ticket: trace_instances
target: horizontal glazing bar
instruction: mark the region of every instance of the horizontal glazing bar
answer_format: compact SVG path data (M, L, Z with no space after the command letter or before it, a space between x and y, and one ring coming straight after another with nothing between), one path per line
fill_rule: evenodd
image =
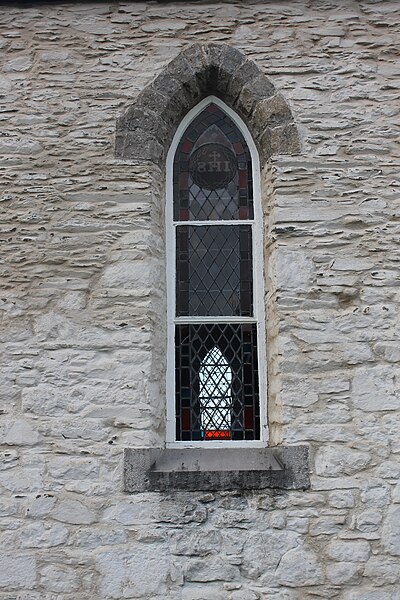
M182 317L177 317L174 319L174 323L179 324L191 324L214 323L257 323L257 319L253 317L246 317L224 316L186 316Z
M216 225L221 226L234 225L238 226L239 225L254 225L256 221L252 220L225 220L215 221L210 220L206 221L174 221L172 225L176 227L181 226L185 226L189 225L194 226Z

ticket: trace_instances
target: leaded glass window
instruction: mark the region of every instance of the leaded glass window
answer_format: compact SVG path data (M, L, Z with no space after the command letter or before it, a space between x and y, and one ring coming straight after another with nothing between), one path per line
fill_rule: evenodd
M224 109L222 103L210 101L193 119L181 135L173 159L173 206L171 211L173 235L173 242L170 248L174 256L174 267L173 314L175 357L174 371L175 419L175 440L195 442L260 440L259 350L260 316L257 312L254 284L255 254L255 228L262 225L256 223L253 193L253 165L248 145L242 131Z

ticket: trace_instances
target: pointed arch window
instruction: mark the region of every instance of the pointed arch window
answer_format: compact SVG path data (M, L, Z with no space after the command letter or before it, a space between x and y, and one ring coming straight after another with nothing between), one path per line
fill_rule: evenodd
M178 129L168 157L167 205L168 335L169 342L167 375L168 413L167 442L201 443L265 442L266 436L264 382L265 365L263 291L262 216L259 192L259 175L258 158L254 143L244 124L235 113L217 98L210 97L194 108Z

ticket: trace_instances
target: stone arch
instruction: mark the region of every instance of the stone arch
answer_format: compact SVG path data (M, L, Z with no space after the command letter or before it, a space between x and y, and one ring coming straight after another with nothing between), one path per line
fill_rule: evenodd
M294 154L299 152L300 147L297 129L293 116L286 101L255 63L247 58L237 49L225 44L194 44L180 53L138 96L135 101L117 121L116 156L125 160L148 161L161 166L178 125L189 111L204 98L210 95L214 95L220 98L241 116L246 123L258 148L261 162L266 162L273 154Z

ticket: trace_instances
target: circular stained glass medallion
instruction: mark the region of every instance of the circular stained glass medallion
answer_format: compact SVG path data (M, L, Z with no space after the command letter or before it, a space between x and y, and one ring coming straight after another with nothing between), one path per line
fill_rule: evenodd
M222 189L228 185L231 180L235 177L237 170L237 162L236 157L232 151L221 144L213 143L208 143L195 150L190 159L190 174L195 184L202 188L210 190Z

